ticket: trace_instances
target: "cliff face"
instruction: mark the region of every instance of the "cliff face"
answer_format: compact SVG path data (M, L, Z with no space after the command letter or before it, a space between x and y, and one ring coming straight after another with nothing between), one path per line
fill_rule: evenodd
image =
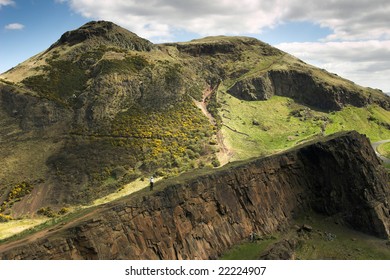
M356 88L350 88L328 84L318 79L307 72L278 70L271 70L259 76L251 77L237 81L227 92L238 98L249 101L254 100L266 100L275 95L289 97L299 102L325 110L339 110L349 104L358 107L362 107L372 103L376 103L386 109L390 108L390 102L387 99L379 100L374 96L365 96Z
M355 132L351 132L281 154L227 167L212 173L184 180L180 183L164 182L165 187L157 185L158 192L139 198L128 198L103 209L94 210L82 220L29 237L25 240L0 246L0 255L2 259L213 259L236 243L248 237L250 233L269 234L285 227L295 212L312 209L326 215L337 215L354 228L382 237L388 237L390 233L390 217L388 177L371 147L367 138Z

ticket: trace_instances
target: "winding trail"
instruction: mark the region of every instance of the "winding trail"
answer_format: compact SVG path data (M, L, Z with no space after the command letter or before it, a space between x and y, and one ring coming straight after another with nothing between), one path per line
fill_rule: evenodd
M385 157L379 153L378 149L377 148L381 145L385 143L389 143L390 141L390 139L386 139L388 140L384 140L372 143L371 145L373 148L376 154L384 163L385 164L390 164L390 159Z
M226 165L224 164L230 163L229 162L233 155L233 152L227 146L224 140L223 134L222 134L221 130L219 130L216 135L216 140L219 148L219 152L217 153L217 157L219 161L221 166ZM202 101L198 101L194 99L193 100L196 106L201 109L202 113L207 117L210 123L214 126L217 124L216 120L208 110L207 107L207 103L210 97L213 93L216 90L211 87L207 87L203 92Z

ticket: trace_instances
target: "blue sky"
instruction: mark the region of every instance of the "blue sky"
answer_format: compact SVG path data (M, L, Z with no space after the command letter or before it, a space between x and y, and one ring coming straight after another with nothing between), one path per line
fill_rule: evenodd
M307 62L328 70L362 85L381 89L386 92L390 92L389 78L390 74L390 29L388 17L390 13L390 2L386 0L332 0L326 1L308 0L304 2L300 0L186 0L135 0L131 1L113 0L0 0L0 73L5 71L32 56L46 49L66 31L75 29L91 20L109 20L156 43L178 41L185 41L211 35L242 35L255 37L292 54Z

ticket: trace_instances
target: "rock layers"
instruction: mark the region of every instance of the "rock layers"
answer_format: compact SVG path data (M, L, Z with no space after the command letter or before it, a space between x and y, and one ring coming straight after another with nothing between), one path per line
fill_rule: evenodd
M116 202L103 208L94 209L83 218L52 229L43 234L35 234L17 242L0 245L0 258L5 259L215 259L224 251L238 242L249 237L253 231L265 236L286 227L295 212L311 210L327 215L337 215L347 224L356 229L378 236L386 238L390 235L390 217L388 175L377 158L366 137L355 132L349 132L324 139L281 154L227 166L219 170L196 176L179 178L157 184L155 193L145 192Z

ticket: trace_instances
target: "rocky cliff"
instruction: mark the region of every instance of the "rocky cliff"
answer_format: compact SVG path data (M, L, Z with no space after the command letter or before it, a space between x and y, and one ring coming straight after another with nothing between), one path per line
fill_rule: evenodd
M227 166L219 170L198 176L180 178L158 184L156 192L149 194L145 192L114 203L102 209L95 209L80 220L48 230L45 234L39 233L22 240L0 246L0 255L2 259L214 259L231 246L246 238L253 232L265 235L283 229L295 213L311 209L325 215L337 215L347 224L356 229L386 238L390 235L390 190L388 186L388 175L377 158L366 137L355 132L350 132L327 138L322 141L306 145L282 154Z
M277 70L272 70L263 74L252 77L245 78L236 82L228 91L232 95L244 100L266 100L275 95L289 97L301 103L328 111L339 110L348 105L359 107L367 106L369 104L376 103L388 110L390 106L389 100L379 98L375 95L364 95L359 88L351 88L344 85L340 86L335 86L319 79L310 72Z

